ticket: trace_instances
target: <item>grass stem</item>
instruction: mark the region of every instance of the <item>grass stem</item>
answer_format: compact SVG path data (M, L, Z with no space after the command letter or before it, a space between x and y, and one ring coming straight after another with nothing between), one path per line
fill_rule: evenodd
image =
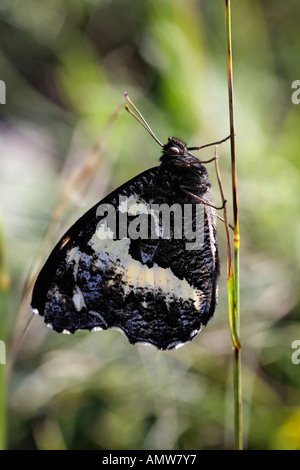
M235 132L234 119L233 89L232 58L231 27L231 9L230 0L225 0L226 34L227 58L228 91L229 99L229 114L231 142L231 161L232 183L233 212L234 226L234 271L232 265L230 261L230 268L228 272L227 284L229 304L229 318L233 347L233 377L234 399L235 448L240 451L243 447L242 406L241 362L241 346L239 337L240 323L239 288L239 247L240 241L239 228L238 205L237 175L236 170Z

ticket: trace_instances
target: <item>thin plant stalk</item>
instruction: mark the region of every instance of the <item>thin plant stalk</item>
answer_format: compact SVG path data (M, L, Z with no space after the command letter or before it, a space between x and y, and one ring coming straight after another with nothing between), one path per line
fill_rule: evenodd
M227 284L229 307L229 318L233 348L233 377L234 399L234 417L235 439L235 448L240 451L243 447L242 410L241 360L241 346L239 337L240 323L239 292L239 244L240 240L239 229L238 206L237 176L236 171L235 133L234 120L233 89L232 66L231 24L231 11L230 0L225 0L226 34L227 58L228 89L229 101L230 134L231 136L231 160L232 182L233 211L234 227L234 236L233 240L234 250L234 269L232 269L232 264L230 261L230 267L228 271Z
M61 194L51 216L49 223L33 264L25 282L18 309L16 322L17 324L16 330L12 339L8 364L8 373L10 373L23 339L27 332L34 314L32 313L25 321L25 315L28 315L28 308L33 287L38 273L41 267L44 254L45 248L53 238L57 224L74 198L74 194L81 197L84 195L100 164L102 151L105 146L111 130L123 106L119 105L111 116L102 132L100 139L96 142L91 150L86 156L82 164L73 171L69 178L64 184Z

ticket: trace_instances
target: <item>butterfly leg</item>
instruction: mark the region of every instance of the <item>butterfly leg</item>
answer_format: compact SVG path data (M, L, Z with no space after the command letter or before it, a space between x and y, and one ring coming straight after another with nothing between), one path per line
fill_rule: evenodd
M223 210L227 201L225 199L222 205L218 207L213 205L209 203L199 196L190 191L189 190L189 189L193 190L197 190L197 188L195 187L184 185L180 185L180 189L186 194L196 199L200 202L217 210Z

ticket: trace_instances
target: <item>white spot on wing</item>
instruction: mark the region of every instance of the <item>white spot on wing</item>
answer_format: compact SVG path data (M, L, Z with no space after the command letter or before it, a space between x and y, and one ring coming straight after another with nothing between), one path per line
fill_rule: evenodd
M128 212L129 204L129 202L134 201L132 200L136 201L136 199L134 195L132 195L127 198L125 199L127 200L122 200L120 204L117 209L119 212L124 213Z
M131 195L131 196L122 201L118 207L119 212L123 213L127 213L126 212L130 215L138 215L147 212L147 208L149 207L150 203L143 202L134 195Z
M79 262L81 254L79 247L75 246L68 251L66 255L66 259L68 263L74 260L76 261L74 262Z
M83 295L81 291L78 286L75 286L76 292L73 296L72 299L75 309L79 312L83 309L82 308L86 306Z
M100 240L113 239L114 237L114 232L108 227L107 223L101 223L103 224L99 225L95 233L95 234Z
M194 301L196 310L200 308L200 298L198 292L184 279L180 279L172 272L170 268L165 268L159 267L155 262L152 268L142 264L138 261L133 259L129 252L129 239L126 239L124 244L124 240L115 240L110 242L113 243L113 251L108 251L110 260L114 265L115 274L122 274L122 279L126 286L124 290L125 295L129 293L132 288L134 291L138 288L153 290L161 289L168 301L175 296L180 299ZM116 258L114 253L118 253L118 258ZM121 260L117 263L117 259Z
M135 291L139 288L154 291L160 289L164 294L167 301L176 298L186 301L193 301L196 309L200 310L201 299L198 291L191 286L185 279L180 279L172 272L170 268L165 269L155 264L150 268L146 265L132 258L129 253L130 239L126 238L119 240L106 238L101 240L95 232L89 241L89 244L97 254L97 259L96 263L103 271L109 267L113 267L115 275L109 282L114 285L116 276L121 275L123 283L123 288L124 296L127 296L132 290ZM136 197L132 196L121 203L119 207L119 212L135 212L143 206L147 209L146 205L141 203Z
M174 348L174 349L178 349L182 347L182 345L183 347L185 343L181 342L177 344L176 344ZM168 345L168 349L171 349L172 348L172 344L170 345Z
M77 279L78 268L82 254L82 253L79 248L80 247L74 247L67 252L66 260L68 264L74 261L74 265L73 272L75 283Z

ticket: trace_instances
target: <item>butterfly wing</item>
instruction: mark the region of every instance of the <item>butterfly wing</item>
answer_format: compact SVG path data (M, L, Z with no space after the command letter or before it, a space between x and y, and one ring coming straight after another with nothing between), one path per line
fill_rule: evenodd
M163 237L158 223L154 237L136 237L136 232L130 233L128 223L134 219L134 215L143 213L146 218L152 217L148 209L153 203L160 202L157 195L162 191L157 186L158 166L137 176L106 197L80 218L66 233L53 250L40 273L33 290L32 309L43 317L46 324L58 332L74 332L80 329L96 329L119 328L131 343L142 342L150 343L161 349L171 349L192 339L213 314L216 302L218 258L215 229L211 224L209 214L204 217L204 243L200 250L186 250L185 238L174 239L174 232L167 239ZM120 217L108 219L110 207Z

